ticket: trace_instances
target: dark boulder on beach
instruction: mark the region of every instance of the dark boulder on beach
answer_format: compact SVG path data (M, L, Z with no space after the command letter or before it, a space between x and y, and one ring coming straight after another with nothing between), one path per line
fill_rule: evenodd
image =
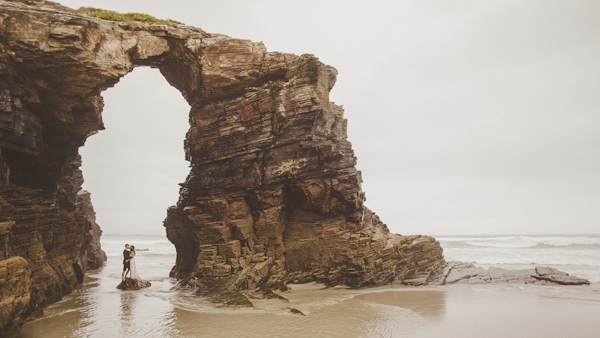
M126 290L124 291L131 290L138 290L151 286L151 283L147 281L136 280L129 278L127 278L121 282L117 287L117 289Z

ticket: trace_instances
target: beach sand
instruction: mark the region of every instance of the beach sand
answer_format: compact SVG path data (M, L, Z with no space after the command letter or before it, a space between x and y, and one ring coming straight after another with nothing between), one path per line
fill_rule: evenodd
M174 283L172 279L152 280L152 287L138 291L121 291L116 289L119 274L105 268L86 277L86 283L62 301L47 308L45 316L24 325L22 337L244 337L516 337L598 337L600 333L600 284L577 286L507 284L431 286L423 287L390 286L366 289L326 288L319 284L291 285L292 291L281 293L289 302L278 300L254 300L255 308L223 308L185 292L170 290ZM298 309L306 315L292 314L288 308Z
M252 300L254 308L222 308L206 299L194 296L191 291L173 291L176 280L166 277L175 260L175 249L162 237L159 242L138 240L140 248L147 247L150 251L140 251L139 262L141 277L151 282L153 286L137 291L123 291L116 289L121 277L121 250L125 239L118 237L111 241L108 236L103 246L109 254L109 260L103 269L87 273L83 284L61 301L46 308L44 317L25 324L22 333L23 338L88 337L116 338L159 337L251 337L433 337L600 337L600 284L597 280L590 285L576 286L510 284L490 284L480 285L464 284L419 287L397 286L357 289L339 287L327 288L318 284L291 285L291 291L281 293L289 302L278 300ZM291 313L290 308L297 309L305 315ZM518 266L502 266L506 268L521 268Z

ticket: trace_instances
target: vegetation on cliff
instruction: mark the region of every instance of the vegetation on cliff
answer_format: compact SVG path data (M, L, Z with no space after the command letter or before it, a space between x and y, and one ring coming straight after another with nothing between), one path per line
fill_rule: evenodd
M132 21L154 22L170 24L181 24L181 22L169 19L166 20L158 19L155 17L147 14L141 13L127 13L123 14L115 11L108 10L91 7L81 7L77 10L86 14L90 16L106 20L117 21L121 22Z

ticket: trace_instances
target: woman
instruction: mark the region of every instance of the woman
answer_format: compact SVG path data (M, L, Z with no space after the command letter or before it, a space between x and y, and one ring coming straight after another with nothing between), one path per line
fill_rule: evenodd
M132 245L130 248L130 253L131 257L130 264L130 268L131 278L137 281L142 281L142 280L138 272L136 265L135 257L136 253L135 251L135 247Z

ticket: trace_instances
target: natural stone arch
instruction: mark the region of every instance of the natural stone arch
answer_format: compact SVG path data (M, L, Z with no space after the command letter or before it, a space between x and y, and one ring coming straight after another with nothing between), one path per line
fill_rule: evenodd
M61 210L77 212L76 197L82 183L78 151L88 136L102 128L102 92L139 65L158 68L170 84L179 89L190 105L190 128L185 141L186 156L192 169L182 188L178 204L169 209L165 224L168 238L176 245L178 256L172 275L199 286L208 293L226 294L239 289L259 287L265 292L291 281L316 281L354 286L387 284L392 282L416 284L428 282L443 264L442 247L431 237L392 235L378 217L364 206L360 174L355 167L356 160L346 134L346 124L342 109L329 101L329 92L335 83L337 71L311 55L300 56L267 51L263 44L205 32L189 26L114 22L88 17L56 4L9 2L2 5L0 13L1 22L3 111L21 122L11 126L3 125L1 158L4 182L42 190Z

